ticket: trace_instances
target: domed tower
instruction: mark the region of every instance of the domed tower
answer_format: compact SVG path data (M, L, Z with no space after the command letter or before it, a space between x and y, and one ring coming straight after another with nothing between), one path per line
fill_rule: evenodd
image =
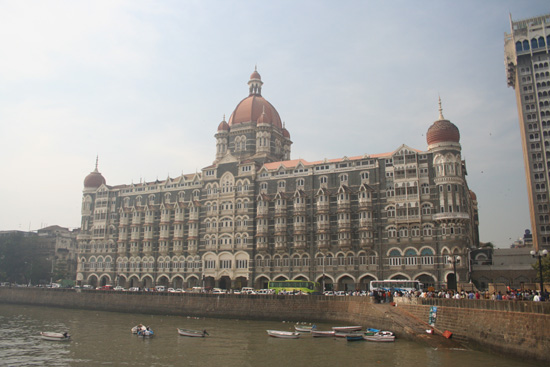
M466 230L470 217L469 209L470 195L465 178L466 172L461 157L460 133L457 127L451 122L443 117L441 102L439 98L439 119L432 124L427 132L428 151L433 153L433 165L435 172L434 182L436 186L439 195L436 209L436 213L433 217L441 228L441 233L455 233L457 226L460 228L461 232Z
M84 191L90 191L88 190L94 191L101 186L101 185L106 184L106 180L98 170L98 157L96 157L96 161L95 170L86 176L84 180Z
M229 133L230 129L228 124L225 120L225 114L223 119L218 126L217 132L215 136L216 140L216 161L220 160L227 152Z
M263 162L278 161L290 159L290 147L292 143L289 132L284 128L277 110L261 95L263 83L257 70L253 71L248 82L249 90L249 95L240 102L231 115L228 122L222 121L215 136L217 141L216 162L222 159L226 154L230 154L240 159L257 159Z

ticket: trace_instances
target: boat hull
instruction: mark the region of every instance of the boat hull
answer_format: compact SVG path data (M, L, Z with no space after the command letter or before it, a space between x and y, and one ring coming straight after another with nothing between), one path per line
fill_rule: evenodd
M209 334L205 331L199 331L195 330L183 329L178 328L178 333L180 336L195 337L204 337Z
M70 340L70 335L66 334L51 332L41 332L40 334L42 339L44 340L55 341L66 341Z
M334 337L335 335L335 331L312 331L311 334L314 337Z
M296 339L300 337L300 333L296 332L279 331L275 330L267 330L268 335L272 337L279 338L292 339Z
M350 326L336 327L332 327L332 329L336 332L351 332L360 331L362 328L362 326L355 325L357 326Z

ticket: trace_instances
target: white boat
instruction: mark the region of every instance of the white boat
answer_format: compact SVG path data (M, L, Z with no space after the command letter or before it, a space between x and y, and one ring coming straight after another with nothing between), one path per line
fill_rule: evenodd
M300 333L296 332L284 331L271 330L267 330L268 335L273 337L280 338L284 338L295 339L300 337Z
M333 330L337 332L351 332L360 331L362 328L362 326L356 325L354 326L346 326L336 327L332 327Z
M394 342L395 340L395 336L392 332L388 331L382 331L378 332L373 335L364 335L363 338L368 341L383 342Z
M67 341L70 339L70 335L66 332L65 333L49 332L41 332L40 334L42 338L42 339L46 340L55 341Z
M299 324L295 325L295 330L298 332L310 332L314 330L316 330L316 325L309 326L301 325L297 325Z
M195 330L185 329L178 328L178 334L182 336L195 337L204 337L207 335L209 335L207 331L206 330L200 331Z
M313 330L312 329L311 334L314 337L334 337L335 335L335 331L333 330L329 331Z

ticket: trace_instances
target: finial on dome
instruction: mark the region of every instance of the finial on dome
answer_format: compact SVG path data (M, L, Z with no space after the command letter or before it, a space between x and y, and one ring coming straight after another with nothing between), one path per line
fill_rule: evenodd
M226 116L224 113L223 118L222 122L223 121L226 121Z
M95 168L95 172L98 172L98 155L96 155L96 161Z
M439 99L439 120L444 120L443 114L442 111L442 106L441 97L439 96L438 95Z

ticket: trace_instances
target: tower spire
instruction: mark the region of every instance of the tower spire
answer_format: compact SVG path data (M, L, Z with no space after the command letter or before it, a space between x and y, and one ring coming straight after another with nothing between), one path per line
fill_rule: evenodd
M98 155L96 155L95 171L96 172L98 172Z
M439 96L438 95L439 99L439 103L438 101L439 107L439 120L444 120L443 114L442 111L442 106L441 97Z

